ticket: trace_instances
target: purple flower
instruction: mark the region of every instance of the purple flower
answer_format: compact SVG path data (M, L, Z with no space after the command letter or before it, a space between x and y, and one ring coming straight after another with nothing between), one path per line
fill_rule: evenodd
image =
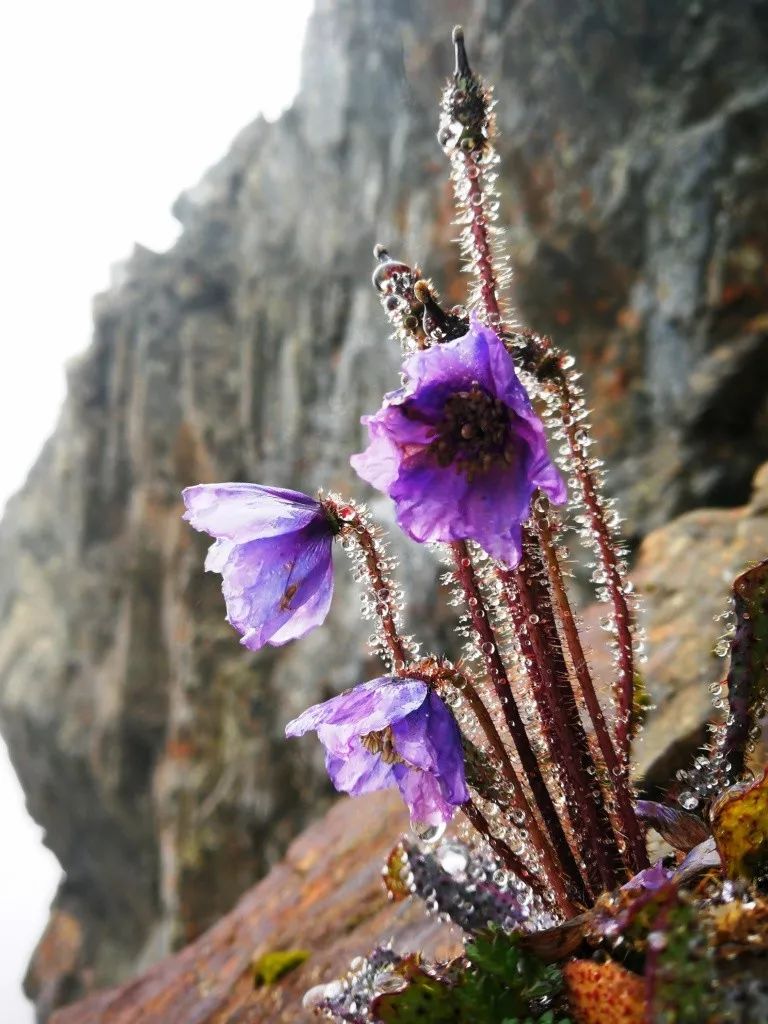
M473 539L492 555L514 567L521 557L521 525L528 517L532 495L538 487L556 504L566 499L565 483L548 455L544 430L517 375L512 358L496 334L473 317L468 333L456 341L439 344L409 357L404 364L406 386L386 397L383 407L373 416L362 417L371 437L368 449L350 459L358 475L393 498L400 527L418 542Z
M224 483L192 486L184 490L185 518L194 527L216 538L208 553L205 564L207 570L221 573L228 620L242 635L242 643L251 650L258 650L267 643L277 646L305 635L325 620L332 599L333 581L331 552L333 536L337 531L320 502L299 492L244 483Z
M362 684L321 704L312 706L286 727L286 736L295 737L315 729L326 750L326 768L337 790L355 795L398 786L414 821L436 825L450 820L455 808L469 799L465 778L461 736L454 718L438 695L421 680L382 677Z

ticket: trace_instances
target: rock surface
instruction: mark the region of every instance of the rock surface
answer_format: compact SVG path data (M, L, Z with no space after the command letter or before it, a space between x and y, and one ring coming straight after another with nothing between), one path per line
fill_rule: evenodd
M183 235L168 254L138 250L95 304L93 345L70 370L69 394L58 428L0 526L0 724L35 816L67 873L50 926L27 983L44 1010L125 975L201 933L277 860L291 838L329 799L315 746L283 743L282 726L296 711L369 673L352 590L342 583L328 629L299 645L253 657L240 649L224 621L217 582L200 572L205 544L180 521L179 490L190 482L241 478L299 486L350 487L347 455L360 444L358 420L396 380L396 358L366 278L375 239L425 266L452 299L460 299L445 167L434 139L437 90L451 66L448 37L453 20L465 21L473 61L497 84L503 165L501 221L508 226L520 318L578 352L613 483L635 538L689 507L744 502L753 470L768 454L766 298L768 127L768 13L760 0L521 1L321 0L310 24L300 96L278 124L257 121L242 133L225 159L175 204ZM412 546L405 565L413 620L434 641L433 564Z
M453 926L428 921L418 902L388 903L381 879L381 864L407 822L398 797L384 792L368 799L342 800L319 822L307 829L289 848L284 859L216 925L192 945L122 987L94 995L83 1002L54 1014L50 1024L273 1024L316 1021L313 1012L302 1008L302 997L309 988L343 975L354 957L390 939L399 953L419 949L444 960L462 951L460 932ZM254 965L267 954L291 950L309 954L304 963L274 984L254 986Z
M655 712L650 714L636 753L638 773L650 786L667 786L677 768L690 765L690 757L706 736L706 723L714 718L713 699L720 699L709 689L723 680L727 667L726 655L729 620L721 617L729 611L733 580L750 565L768 557L768 463L756 473L752 498L746 507L727 510L704 509L687 513L648 536L642 545L634 579L647 604L646 616L648 659L643 671Z

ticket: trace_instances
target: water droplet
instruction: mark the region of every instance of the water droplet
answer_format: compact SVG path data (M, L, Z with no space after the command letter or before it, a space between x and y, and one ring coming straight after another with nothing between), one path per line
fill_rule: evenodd
M427 844L432 845L439 842L445 832L446 828L445 822L434 825L422 822L411 822L411 828L418 839Z
M378 973L374 978L373 984L374 990L378 993L393 993L401 991L406 988L408 983L404 977L388 970Z
M302 1000L302 1007L310 1009L318 1007L327 1000L339 998L344 992L344 983L339 980L335 980L328 983L315 986L309 989L305 994Z
M461 876L466 870L469 860L466 848L457 843L446 843L440 849L437 855L437 858L447 873L453 876Z

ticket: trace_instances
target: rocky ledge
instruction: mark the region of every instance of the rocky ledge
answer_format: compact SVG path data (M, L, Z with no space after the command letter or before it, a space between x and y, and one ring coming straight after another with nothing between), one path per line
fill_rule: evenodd
M449 957L461 949L460 933L454 927L427 920L418 903L388 904L381 879L381 865L407 823L399 797L389 792L372 795L371 799L342 800L291 844L283 861L237 903L236 907L192 945L121 987L101 993L53 1015L51 1024L272 1024L308 1022L317 1018L301 1006L303 995L310 987L344 973L351 959L390 939L397 950L419 949L430 955ZM271 954L290 951L306 957L301 965L273 983L264 983L259 967Z

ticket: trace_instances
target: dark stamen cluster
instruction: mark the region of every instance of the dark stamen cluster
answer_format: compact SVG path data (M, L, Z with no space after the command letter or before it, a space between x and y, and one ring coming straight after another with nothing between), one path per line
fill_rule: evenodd
M475 383L470 390L456 393L448 398L443 409L443 416L437 427L437 435L429 447L439 465L445 467L452 465L472 481L475 477L488 471L495 465L509 466L514 461L514 448L510 434L510 409L499 399L493 397Z

